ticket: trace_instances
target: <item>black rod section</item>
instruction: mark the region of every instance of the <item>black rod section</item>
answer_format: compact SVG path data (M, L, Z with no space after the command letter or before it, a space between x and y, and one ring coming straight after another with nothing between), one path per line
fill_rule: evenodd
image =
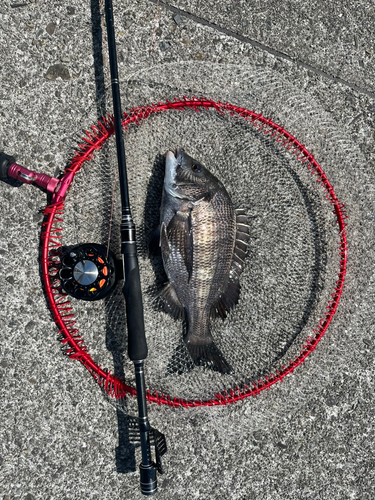
M112 1L106 0L105 7L112 89L115 132L121 194L122 209L121 238L122 242L121 249L124 267L124 283L123 292L125 297L128 335L128 348L129 358L134 362L135 370L141 443L142 459L140 466L140 480L142 494L151 495L157 491L156 466L152 461L150 447L150 427L147 416L147 410L146 391L144 375L144 360L147 356L147 346L145 334L142 298L135 235L135 226L131 217L125 156L125 151L122 133L122 117L117 62Z
M121 189L121 199L123 212L127 210L130 214L130 208L127 176L124 144L122 134L122 117L119 85L118 72L117 57L115 37L112 0L106 0L105 8L108 43L109 58L111 78L113 105L115 131L119 173Z

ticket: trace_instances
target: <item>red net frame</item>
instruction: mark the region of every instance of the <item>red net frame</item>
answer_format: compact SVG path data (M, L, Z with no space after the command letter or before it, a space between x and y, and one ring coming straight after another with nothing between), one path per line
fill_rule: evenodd
M198 112L202 109L214 108L221 114L228 113L234 117L244 119L256 129L271 137L304 164L325 191L327 198L333 207L339 229L340 242L339 247L340 262L338 277L324 316L304 342L299 354L285 366L252 384L219 393L209 400L188 400L148 391L147 396L148 401L175 407L189 407L227 405L260 393L293 372L315 349L327 330L337 309L343 289L345 279L347 263L346 213L345 206L337 197L326 175L311 153L293 136L282 127L258 113L231 104L204 98L183 98L134 108L123 115L123 125L126 129L131 124L139 124L153 114L175 110L193 109ZM49 306L68 356L81 362L97 382L110 396L120 399L127 395L135 396L137 390L116 377L108 370L103 368L92 359L76 325L72 306L69 299L62 289L58 276L59 249L61 245L61 235L64 210L64 201L59 201L46 207L41 242L42 254L41 258L42 268L42 276ZM106 116L87 132L64 173L64 177L72 181L84 164L92 159L96 151L100 149L114 132L113 116ZM64 197L65 193L57 193L57 199Z

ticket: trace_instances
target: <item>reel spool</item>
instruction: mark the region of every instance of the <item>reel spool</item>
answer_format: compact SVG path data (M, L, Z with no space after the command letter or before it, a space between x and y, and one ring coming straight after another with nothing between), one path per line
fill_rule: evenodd
M72 247L61 256L61 267L59 271L59 275L62 287L66 293L77 299L89 301L94 301L99 300L107 296L112 290L116 282L117 275L116 270L116 264L114 255L109 251L107 257L107 248L99 244L87 243Z

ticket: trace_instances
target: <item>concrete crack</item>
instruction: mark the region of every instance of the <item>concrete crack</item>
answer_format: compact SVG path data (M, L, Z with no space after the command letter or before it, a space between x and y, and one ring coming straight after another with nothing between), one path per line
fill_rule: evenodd
M292 57L285 53L274 49L257 41L211 22L188 12L159 0L159 6L161 6L170 11L176 14L178 14L197 23L211 28L219 32L236 39L242 42L250 45L258 49L269 53L277 57L296 64L305 69L312 72L317 75L333 82L338 83L358 92L375 99L375 93L339 77L332 75L325 71L315 67L299 59ZM156 5L158 2L157 0L148 0L152 3Z

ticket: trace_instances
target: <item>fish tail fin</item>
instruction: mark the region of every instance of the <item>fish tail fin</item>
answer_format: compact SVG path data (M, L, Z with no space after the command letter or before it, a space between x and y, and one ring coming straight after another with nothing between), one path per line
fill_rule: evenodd
M208 344L196 344L188 342L186 344L189 353L193 361L196 366L202 366L218 372L224 374L229 374L233 373L233 370L218 347L212 342Z

